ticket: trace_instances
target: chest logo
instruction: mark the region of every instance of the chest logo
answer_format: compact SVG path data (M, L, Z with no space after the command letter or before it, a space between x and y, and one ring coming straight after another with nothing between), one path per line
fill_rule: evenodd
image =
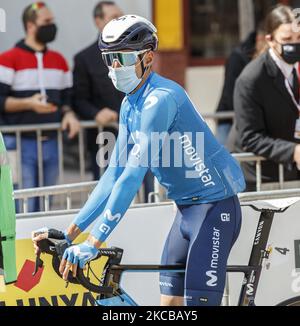
M155 96L150 96L146 101L144 105L144 110L146 110L146 111L154 107L158 102L158 98Z

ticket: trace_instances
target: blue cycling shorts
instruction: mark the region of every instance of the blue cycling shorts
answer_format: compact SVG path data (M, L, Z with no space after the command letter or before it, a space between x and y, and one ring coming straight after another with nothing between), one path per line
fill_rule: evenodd
M231 250L239 235L241 227L241 207L237 196L225 200L210 204L183 206L178 206L178 212L166 242L161 261L162 265L186 265L186 272L181 274L166 272L162 272L160 276L160 283L161 295L170 296L184 297L187 306L217 306L221 305L223 295L226 281L226 270L228 258Z

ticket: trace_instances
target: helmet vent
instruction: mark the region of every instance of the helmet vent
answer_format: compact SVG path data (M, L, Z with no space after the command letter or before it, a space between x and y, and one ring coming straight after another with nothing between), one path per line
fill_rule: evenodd
M123 33L123 35L119 38L119 42L120 41L124 39L129 35L130 35L130 32L127 32Z
M136 42L134 41L138 41L139 37L138 33L137 35L134 36L131 40L131 41Z

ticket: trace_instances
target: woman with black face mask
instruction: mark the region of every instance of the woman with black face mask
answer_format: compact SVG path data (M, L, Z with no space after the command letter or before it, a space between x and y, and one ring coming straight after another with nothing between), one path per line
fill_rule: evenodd
M284 165L284 176L286 181L300 180L300 102L299 79L300 43L300 32L298 21L291 8L287 6L279 5L270 12L266 19L266 40L269 48L264 53L246 67L236 83L234 99L234 106L236 113L237 131L236 148L237 152L250 152L268 159L262 165L262 183L273 183L279 181L279 163ZM248 191L256 190L256 163L248 163L243 165L248 185Z

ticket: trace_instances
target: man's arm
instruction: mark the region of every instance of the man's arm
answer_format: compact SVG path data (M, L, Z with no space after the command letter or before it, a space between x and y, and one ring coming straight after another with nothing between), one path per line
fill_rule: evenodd
M74 220L72 225L68 231L68 235L73 241L79 231L77 230L83 231L101 215L106 205L115 183L121 175L124 170L127 161L128 155L132 147L128 142L128 134L125 119L122 118L120 122L119 131L119 136L112 155L109 166L105 173L101 178L97 186L94 190L86 203ZM73 232L75 233L75 237L74 236Z
M48 114L53 113L57 111L57 107L54 105L50 103L45 103L43 100L43 96L39 94L37 94L33 96L28 98L21 99L2 95L2 101L3 103L2 110L7 113L13 113L29 111L33 111L39 114Z
M22 112L32 110L32 106L31 102L29 98L25 98L21 99L12 97L7 97L2 101L4 102L3 107L5 112L9 113Z
M38 113L48 114L56 111L58 109L53 105L44 103L43 98L39 93L31 97L25 98L19 98L11 97L11 91L15 75L14 60L14 56L10 51L0 55L0 113L14 113L28 111L34 111Z
M145 175L153 162L157 160L162 147L161 143L154 151L151 147L151 137L156 133L165 133L166 136L177 115L177 105L171 96L164 92L160 91L155 94L158 100L153 106L142 109L141 128L136 144L129 155L129 159L124 171L114 186L111 194L103 212L91 233L93 243L98 247L103 242L104 242L123 217L128 209L141 185Z

